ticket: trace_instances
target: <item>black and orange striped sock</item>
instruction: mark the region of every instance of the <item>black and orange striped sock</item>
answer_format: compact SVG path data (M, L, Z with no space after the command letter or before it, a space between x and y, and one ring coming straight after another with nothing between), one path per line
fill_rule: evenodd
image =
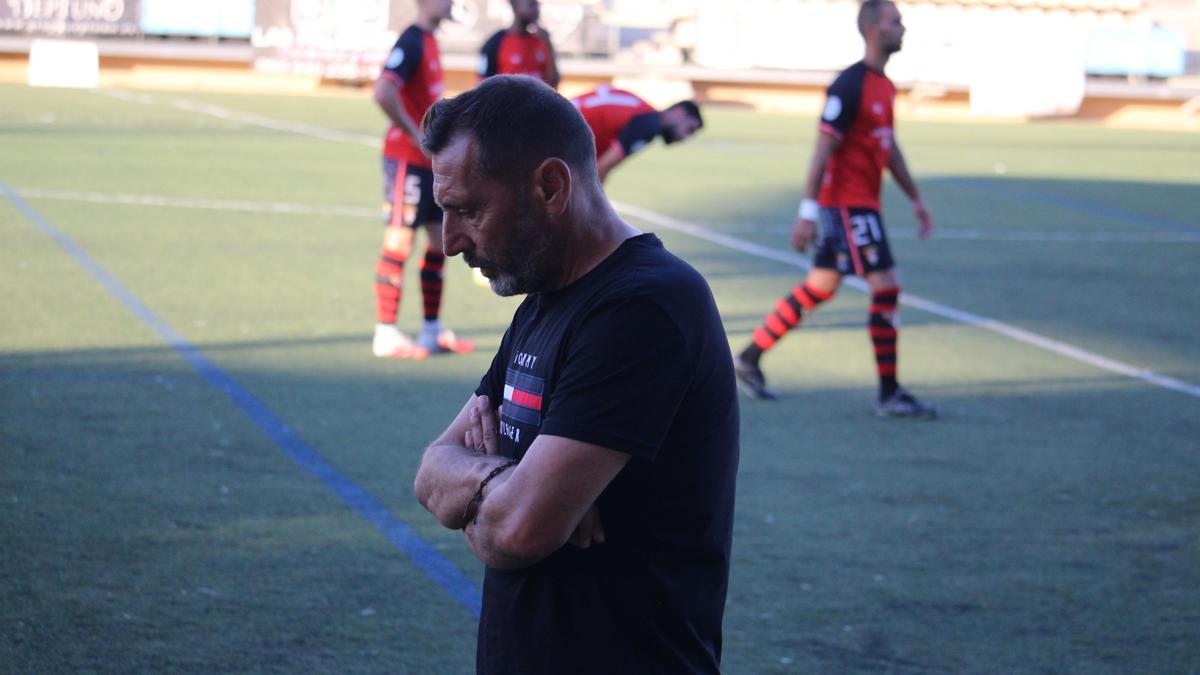
M376 270L375 289L377 301L377 321L382 324L394 324L397 319L402 292L404 267L405 261L394 253L384 250L377 264Z
M900 287L873 291L868 322L868 330L872 341L880 386L880 398L885 399L891 396L898 388L897 377L897 360L898 326L897 310Z
M443 274L445 255L440 251L431 248L426 250L425 255L420 265L420 278L424 307L424 320L429 321L436 321L439 315L442 296L444 275Z
M751 344L740 354L740 358L751 363L757 363L762 354L771 348L790 330L798 326L804 313L810 313L820 304L830 299L833 294L816 290L805 284L794 286L791 293L778 301L774 310L766 316L763 325L754 331Z

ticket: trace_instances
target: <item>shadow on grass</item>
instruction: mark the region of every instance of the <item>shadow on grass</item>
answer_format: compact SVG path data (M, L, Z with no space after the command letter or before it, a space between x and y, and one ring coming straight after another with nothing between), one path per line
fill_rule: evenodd
M948 414L940 423L909 423L873 419L863 389L811 387L775 404L743 403L743 450L725 659L728 672L790 671L977 672L1034 669L1098 672L1183 671L1199 657L1194 642L1200 554L1196 544L1200 466L1186 445L1200 430L1175 397L1109 377L1021 379L976 388L966 382L927 389ZM434 585L310 476L298 471L221 393L192 378L169 348L0 355L3 435L6 551L0 588L15 641L9 664L25 670L250 669L460 672L471 667L473 623ZM467 360L379 365L360 354L358 337L270 341L276 358L329 343L324 368L260 369L239 359L257 342L209 345L203 349L342 471L389 505L463 569L479 572L459 538L436 527L412 500L408 486L422 447L457 410L472 383L449 369Z
M5 642L0 669L15 672L128 672L132 670L364 672L465 672L471 668L474 622L469 613L315 477L291 462L249 417L167 347L0 355L0 448L6 467L0 486L5 512L0 528L8 544L0 561ZM349 479L377 498L475 579L480 567L454 533L443 531L412 499L411 482L422 448L458 410L474 383L442 372L435 363L374 363L360 335L266 343L266 351L297 350L295 367L284 371L247 365L245 359L262 341L206 346L202 350ZM304 367L300 355L317 345L346 367L343 377Z

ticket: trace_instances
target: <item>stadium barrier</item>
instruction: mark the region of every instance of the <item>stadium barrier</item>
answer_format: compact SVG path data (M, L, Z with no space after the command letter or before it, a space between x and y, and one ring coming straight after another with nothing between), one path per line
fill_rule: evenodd
M900 117L943 120L984 118L1018 120L1047 116L1074 117L1118 125L1200 129L1200 85L1084 79L1084 71L1161 77L1179 71L1179 35L1105 20L1102 16L1135 17L1139 4L1126 0L1087 0L1077 16L1063 7L1076 0L1007 0L1000 2L929 2L903 5L910 28L905 48L888 68L899 89L897 112ZM563 92L570 96L606 82L632 88L659 105L691 95L708 104L814 114L820 109L823 91L838 68L858 58L861 45L850 26L839 32L818 27L846 23L846 0L805 0L793 4L817 14L807 15L810 44L791 53L779 46L784 36L761 32L761 20L727 17L728 25L703 21L676 31L690 52L637 45L604 58L562 57ZM356 94L372 79L386 45L339 74L322 68L264 67L264 44L253 45L255 34L264 39L270 25L261 0L251 28L245 0L213 3L203 13L166 0L143 0L139 12L110 16L111 21L48 26L69 36L86 29L102 33L83 41L94 45L98 59L97 86L107 87L220 90L293 93L333 90ZM999 21L1041 27L1048 34L1070 25L1082 56L1050 80L1041 65L1048 57L1027 44L981 48L967 39ZM32 33L0 33L0 81L30 83ZM460 91L474 85L477 57L467 47L474 35L459 34L443 58L449 92ZM204 32L209 40L121 37L133 22L136 29L167 34ZM754 50L721 51L720 45L736 47L757 34L761 42ZM475 27L484 33L504 17L480 14ZM1099 46L1116 39L1129 46L1119 58ZM800 67L818 53L830 60L823 68ZM1001 54L987 67L975 54ZM386 32L374 42L390 45L395 33ZM1085 29L1093 19L1107 26L1098 32ZM975 32L955 33L969 23ZM563 19L584 23L582 15Z

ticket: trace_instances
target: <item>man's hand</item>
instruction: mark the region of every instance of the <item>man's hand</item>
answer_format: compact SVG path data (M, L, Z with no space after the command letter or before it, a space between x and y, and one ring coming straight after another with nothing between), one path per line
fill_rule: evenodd
M470 428L465 432L463 444L467 449L486 455L498 455L498 422L501 409L492 410L488 396L479 396L469 412ZM605 538L604 528L600 516L598 505L594 505L587 511L569 539L570 543L581 548L587 548L594 544L603 543Z
M463 529L469 514L468 505L481 482L488 473L507 460L498 454L497 417L488 402L472 395L446 430L426 449L414 480L414 497L445 526L451 529ZM510 476L506 470L489 483L489 491Z
M930 213L922 200L919 199L913 203L913 213L919 224L918 235L919 239L925 239L931 234L934 226L931 214Z
M816 223L814 220L805 219L797 217L794 223L793 231L791 235L791 244L798 252L804 252L810 244L815 242L817 232Z
M498 455L498 428L499 410L492 410L488 395L478 396L469 412L469 418L470 426L465 433L463 444L465 448L487 455Z

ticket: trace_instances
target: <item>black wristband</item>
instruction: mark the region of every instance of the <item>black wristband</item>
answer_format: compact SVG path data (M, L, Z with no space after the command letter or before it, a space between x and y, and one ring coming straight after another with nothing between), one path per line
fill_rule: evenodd
M480 483L478 488L472 497L465 506L462 518L466 521L472 505L480 505L484 498L483 491L490 481L504 471L517 464L518 460L510 460L494 468ZM478 508L476 508L475 514L471 519L471 523L477 522Z

